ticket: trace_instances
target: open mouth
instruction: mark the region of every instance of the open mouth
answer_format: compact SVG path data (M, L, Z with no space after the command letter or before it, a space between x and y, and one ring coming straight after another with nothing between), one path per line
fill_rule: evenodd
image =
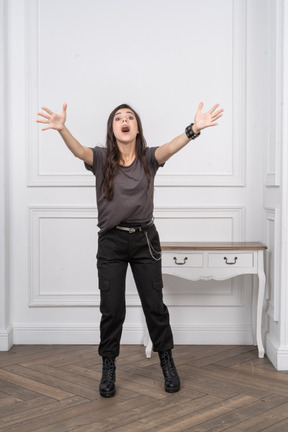
M130 129L128 125L123 125L121 129L121 130L123 133L127 133L131 130Z

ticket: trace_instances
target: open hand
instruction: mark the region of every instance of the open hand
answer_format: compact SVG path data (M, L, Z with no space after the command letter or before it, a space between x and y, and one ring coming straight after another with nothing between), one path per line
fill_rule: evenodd
M62 113L58 114L54 113L49 109L45 107L40 108L48 114L41 112L36 113L43 118L44 120L39 119L35 120L39 123L40 123L48 125L40 130L44 131L50 129L54 129L60 131L64 128L64 126L66 119L66 117L67 103L63 104L63 108Z
M205 105L201 102L195 115L193 129L195 133L199 132L203 129L211 126L215 126L219 124L214 122L221 117L222 117L223 109L216 111L219 106L219 104L214 105L208 112L204 113L202 113L203 105Z

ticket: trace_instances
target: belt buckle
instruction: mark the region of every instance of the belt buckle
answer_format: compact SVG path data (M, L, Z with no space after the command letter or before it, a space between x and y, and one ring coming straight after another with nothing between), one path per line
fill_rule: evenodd
M131 227L130 229L129 227L129 233L133 233L136 232L136 229Z

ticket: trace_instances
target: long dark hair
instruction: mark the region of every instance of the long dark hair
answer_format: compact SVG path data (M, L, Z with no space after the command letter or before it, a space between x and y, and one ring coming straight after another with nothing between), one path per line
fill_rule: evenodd
M151 175L146 155L146 150L147 144L143 134L142 124L139 116L128 104L121 104L112 111L107 122L107 134L106 138L107 156L103 171L103 176L102 191L106 199L110 201L113 199L114 193L114 179L118 171L121 158L121 154L118 147L113 131L113 122L116 112L121 109L127 108L133 112L136 118L139 132L136 137L136 155L143 167L147 177L148 185L147 191L149 192L151 185Z

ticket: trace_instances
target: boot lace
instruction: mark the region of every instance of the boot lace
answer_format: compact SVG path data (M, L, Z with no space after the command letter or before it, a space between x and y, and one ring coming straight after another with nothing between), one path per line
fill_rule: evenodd
M173 359L171 358L170 357L168 352L163 352L165 353L161 354L162 365L162 369L165 376L176 376L177 374L175 365Z
M113 380L114 376L115 368L115 359L113 358L108 358L108 357L104 359L103 364L103 374L102 378L105 379Z

